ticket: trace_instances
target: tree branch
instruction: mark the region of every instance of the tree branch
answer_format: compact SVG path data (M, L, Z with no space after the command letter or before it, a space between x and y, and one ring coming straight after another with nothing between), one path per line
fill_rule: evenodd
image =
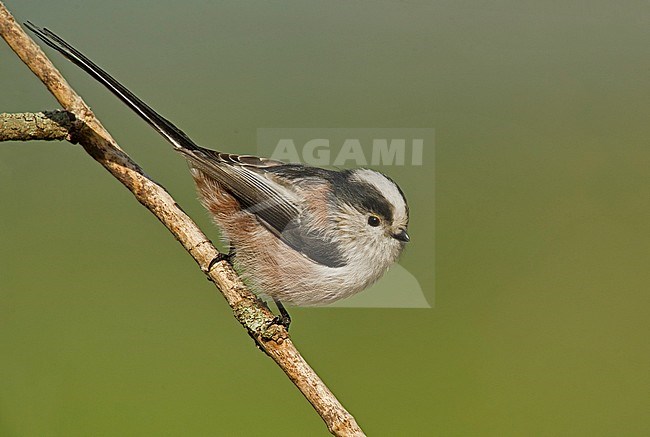
M12 114L0 113L0 141L56 140L71 140L70 133L74 119L74 115L65 111L56 110L34 113L18 113Z
M0 138L4 140L55 139L66 139L80 144L86 152L102 165L117 179L132 192L136 199L153 213L168 229L194 259L205 274L213 281L232 309L235 316L256 342L277 364L308 400L324 421L332 434L340 436L364 436L363 432L354 419L344 408L296 349L284 327L274 323L274 316L264 304L246 288L230 265L223 261L215 264L209 269L210 263L219 253L197 226L181 209L165 190L147 177L143 170L121 149L81 98L70 86L41 50L16 22L4 5L0 1L0 34L19 57L45 85L66 111L74 115L74 119L59 119L66 113L59 113L54 116L50 113L4 115L0 118L4 132Z

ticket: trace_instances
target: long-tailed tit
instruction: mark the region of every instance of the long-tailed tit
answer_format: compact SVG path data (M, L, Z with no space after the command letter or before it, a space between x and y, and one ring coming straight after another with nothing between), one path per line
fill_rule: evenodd
M52 31L25 24L48 45L58 51L105 86L164 137L187 159L202 202L222 231L223 238L230 243L233 263L256 292L280 302L301 306L328 304L359 292L379 279L397 259L409 238L407 231L409 211L403 192L390 178L376 171L365 169L335 171L298 164L290 164L258 157L223 153L199 147L182 131L147 105L116 80Z

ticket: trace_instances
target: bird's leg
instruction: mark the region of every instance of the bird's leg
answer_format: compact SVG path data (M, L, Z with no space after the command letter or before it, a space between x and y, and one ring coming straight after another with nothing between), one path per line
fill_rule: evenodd
M291 322L291 318L289 314L283 304L278 300L273 299L279 311L280 315L276 316L273 323L283 325L288 332Z

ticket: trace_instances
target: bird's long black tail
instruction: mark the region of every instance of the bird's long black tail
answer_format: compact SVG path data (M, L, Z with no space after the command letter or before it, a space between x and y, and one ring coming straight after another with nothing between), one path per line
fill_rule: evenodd
M48 29L39 27L30 22L24 24L49 46L58 51L69 60L85 71L105 86L123 102L133 110L173 145L176 149L185 150L195 150L200 149L185 133L168 120L156 112L105 71L60 37Z

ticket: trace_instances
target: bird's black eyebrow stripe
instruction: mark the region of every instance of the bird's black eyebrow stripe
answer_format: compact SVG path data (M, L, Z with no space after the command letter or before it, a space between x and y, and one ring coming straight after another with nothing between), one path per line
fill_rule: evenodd
M299 181L303 181L311 179L318 181L327 180L332 188L332 196L352 206L363 213L371 213L379 215L391 223L394 217L394 207L374 185L355 178L352 170L337 171L297 164L287 164L268 168L265 171L276 173L284 178ZM404 199L404 195L398 186L399 193Z
M379 190L373 185L355 178L352 170L337 171L320 168L306 166L299 164L289 164L267 168L266 171L276 173L284 178L303 181L308 180L311 178L318 181L327 180L330 184L332 188L332 196L352 206L363 213L371 213L379 215L390 222L392 222L394 216L393 207Z
M393 221L393 207L379 190L374 186L366 182L352 178L352 172L347 171L336 172L340 177L345 179L344 183L336 183L332 184L334 189L334 196L340 199L354 207L361 212L374 213L379 215L389 222Z

